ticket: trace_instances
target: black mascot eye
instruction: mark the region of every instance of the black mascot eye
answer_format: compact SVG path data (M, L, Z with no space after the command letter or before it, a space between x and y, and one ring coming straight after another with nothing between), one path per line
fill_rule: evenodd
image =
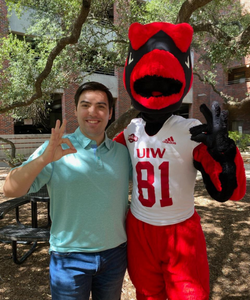
M128 61L128 65L134 61L132 60L134 60L132 56L132 52L130 52Z

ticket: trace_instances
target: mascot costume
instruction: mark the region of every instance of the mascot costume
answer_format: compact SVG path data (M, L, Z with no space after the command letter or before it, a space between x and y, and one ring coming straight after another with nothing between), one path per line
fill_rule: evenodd
M193 31L191 25L184 23L176 25L161 22L142 25L136 22L129 27L129 37L130 45L124 71L124 84L135 108L140 111L139 117L132 120L126 129L116 137L116 141L125 144L129 150L133 166L133 188L131 205L127 220L128 248L128 269L130 277L136 289L137 299L158 300L209 300L209 272L204 235L200 223L200 218L194 208L194 189L197 170L201 172L206 189L212 198L221 202L228 200L239 200L244 196L246 189L246 180L243 160L233 140L227 136L227 113L220 110L218 103L213 103L211 111L203 104L200 108L208 124L202 124L197 120L183 118L173 114L180 106L184 97L188 92L192 84L192 71L190 49Z

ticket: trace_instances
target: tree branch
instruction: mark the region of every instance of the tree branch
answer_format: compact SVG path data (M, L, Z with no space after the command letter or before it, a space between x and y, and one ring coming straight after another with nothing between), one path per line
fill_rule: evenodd
M225 103L231 106L237 106L235 107L240 108L244 105L250 101L250 97L248 96L240 101L234 101L232 96L227 95L222 92L217 90L215 86L210 82L209 82L205 79L201 77L199 73L194 72L193 74L197 76L201 82L208 84L212 87L213 91L221 97Z
M196 32L207 32L214 36L217 40L221 40L222 39L228 42L228 45L231 40L231 37L225 33L225 32L221 30L215 25L211 23L200 23L202 24L194 25L192 26L195 33Z
M221 30L215 25L211 23L205 23L207 24L200 23L202 24L194 25L192 26L194 30L194 32L207 32L214 36L217 40L219 40L223 39L225 43L227 46L235 42L241 46L246 46L250 45L250 25L241 33L236 37L231 37L223 31Z
M250 99L250 96L249 96L245 98L240 101L234 101L230 100L226 103L229 105L233 107L237 107L238 109L243 107L244 105L249 103Z
M240 46L246 46L244 47L250 46L250 25L240 34L236 37L233 38L231 37L223 31L221 30L215 25L211 23L208 23L204 24L202 23L197 25L193 25L194 32L208 32L214 36L217 40L219 40L223 39L226 43L227 46L236 42ZM204 6L213 0L186 0L182 5L177 17L176 22L176 23L180 23L184 22L188 23L193 12L199 8Z
M53 62L63 49L68 45L77 43L81 33L82 26L86 20L90 9L91 0L83 0L81 6L80 13L75 21L72 26L72 31L70 36L61 38L58 42L57 45L53 48L48 57L46 65L43 71L39 75L36 80L34 85L35 87L35 92L28 101L20 102L15 102L0 109L0 113L4 113L8 111L17 107L21 107L30 105L32 103L37 99L42 98L42 91L41 86L43 81L47 78L50 73L53 66Z
M0 137L0 141L1 141L10 145L11 147L11 157L14 158L15 158L16 154L16 149L15 144L11 141L7 139Z
M131 106L127 111L123 114L115 121L110 125L106 131L108 137L112 139L113 138L114 138L116 134L120 132L129 124L132 119L136 117L139 113L136 109Z
M209 82L203 78L202 79L201 75L195 72L194 71L193 75L196 75L199 79L201 82L209 84L212 88L215 93L216 93L221 97L222 97L223 100L226 104L228 101L228 97L216 89L214 85L210 82Z
M182 5L180 10L177 16L176 23L176 24L185 22L188 23L193 12L199 8L204 6L208 3L212 1L213 0L186 0Z
M250 46L250 24L239 36L235 38L237 44L238 42L239 44L239 46Z

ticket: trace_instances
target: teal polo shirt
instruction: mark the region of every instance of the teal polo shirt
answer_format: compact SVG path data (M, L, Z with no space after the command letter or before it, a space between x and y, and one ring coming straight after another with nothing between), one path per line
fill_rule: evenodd
M125 242L126 241L125 222L125 218L127 210L128 198L129 177L131 169L131 164L129 154L126 147L109 139L106 136L103 143L97 147L96 142L85 137L78 128L75 132L64 136L65 138L69 138L76 149L77 153L66 155L59 160L49 164L42 170L33 183L29 191L30 194L37 191L46 183L50 197L50 211L52 224L51 228L50 243L50 251L69 252L97 252L113 248ZM35 151L23 165L41 155L48 144L48 140Z

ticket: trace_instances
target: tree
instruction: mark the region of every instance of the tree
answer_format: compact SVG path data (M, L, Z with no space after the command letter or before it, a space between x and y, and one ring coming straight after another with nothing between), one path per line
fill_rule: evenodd
M128 42L127 33L129 24L137 21L144 23L155 21L165 21L175 23L188 22L194 29L193 48L201 54L200 63L209 63L212 69L217 64L221 64L226 68L229 61L236 60L250 53L250 16L241 5L239 1L229 0L188 0L184 1L170 0L153 0L149 1L135 0L116 0L116 8L119 13L119 19L114 24L110 13L114 4L114 0L5 0L9 7L14 9L20 14L27 9L32 9L31 20L31 26L28 30L26 37L22 41L12 34L1 40L0 63L2 70L0 74L0 80L3 84L0 93L0 113L10 114L14 118L27 115L35 117L37 109L44 110L45 102L50 100L50 95L54 89L67 87L70 83L82 81L82 71L94 71L100 68L109 68L114 66L123 66L126 58ZM198 64L193 72L203 81L212 85L215 91L219 93L216 89L214 75L211 71L201 72ZM119 119L109 127L110 137L120 130ZM131 109L126 125L136 112ZM224 100L229 101L229 97L224 94ZM248 102L249 96L243 100Z

